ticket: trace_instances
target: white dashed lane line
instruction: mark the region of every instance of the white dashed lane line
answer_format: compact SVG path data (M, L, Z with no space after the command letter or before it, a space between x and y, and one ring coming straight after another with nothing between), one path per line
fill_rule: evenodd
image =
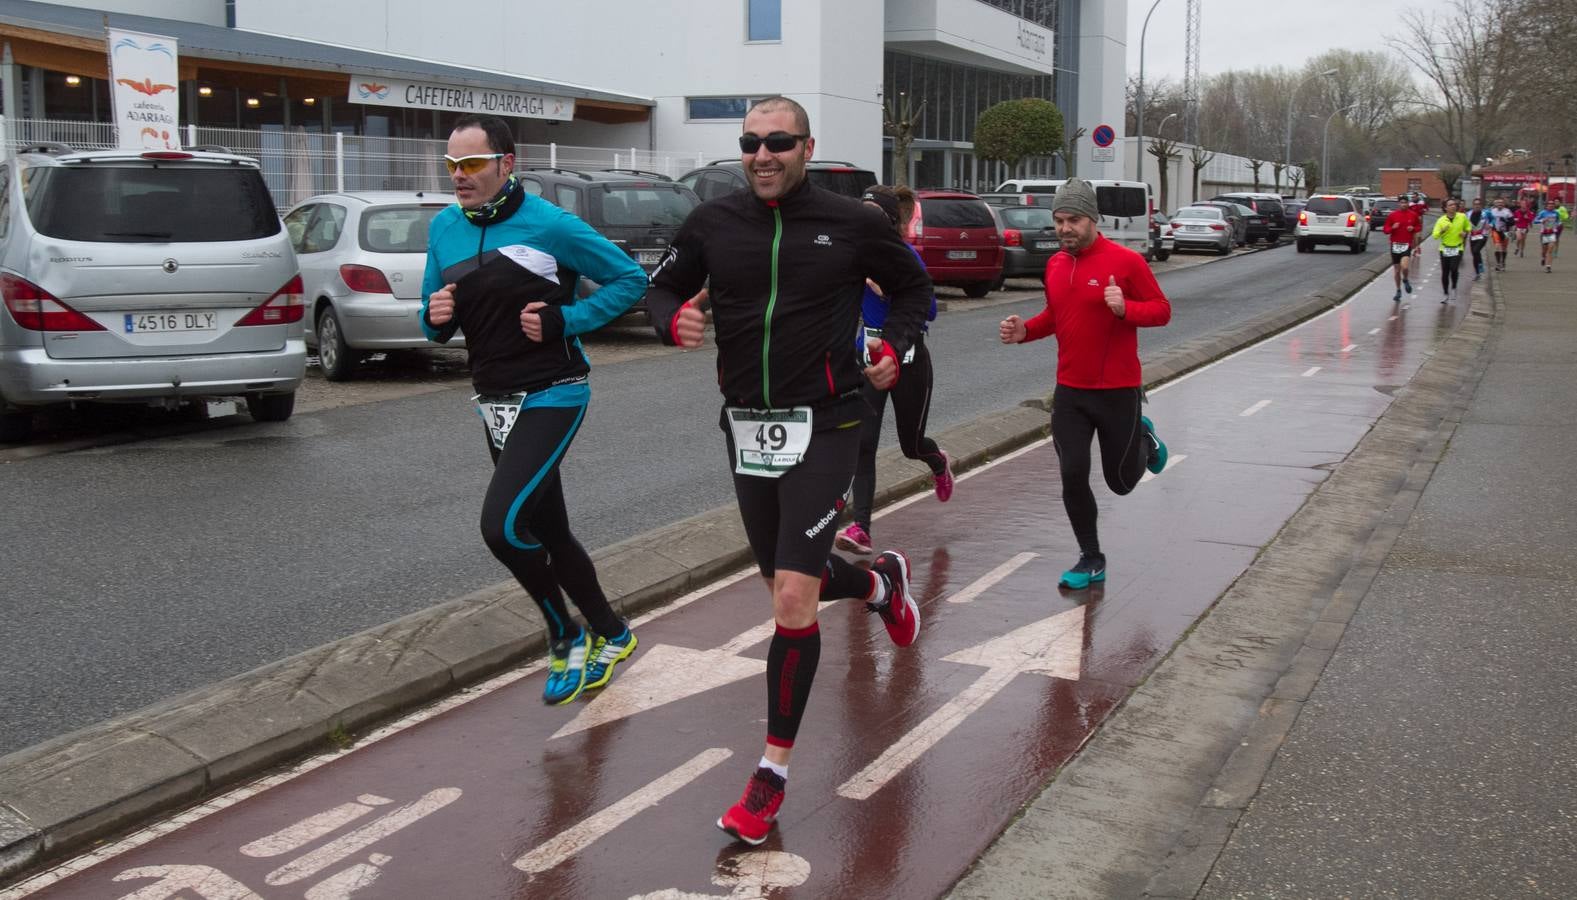
M1268 399L1258 402L1239 413L1240 417L1248 417L1253 415L1270 405L1272 401Z
M1318 366L1313 366L1302 373L1302 377L1311 377L1320 371L1322 367Z

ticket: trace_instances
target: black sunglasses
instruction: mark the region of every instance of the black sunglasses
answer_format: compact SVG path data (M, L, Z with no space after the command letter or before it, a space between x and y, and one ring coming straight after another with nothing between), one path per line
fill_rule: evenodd
M790 151L802 140L809 138L809 134L792 134L785 132L777 131L769 134L764 138L751 133L742 134L739 138L739 144L742 152L748 155L755 154L764 143L769 152L778 153Z

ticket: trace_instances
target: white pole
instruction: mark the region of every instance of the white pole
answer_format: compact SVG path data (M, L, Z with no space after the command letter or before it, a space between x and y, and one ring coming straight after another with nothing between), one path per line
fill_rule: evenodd
M198 143L195 123L189 123L187 127L187 146L194 146Z
M557 144L550 142L549 147L549 159L550 167L555 169L558 167L557 160Z
M633 170L640 168L637 164L637 150L633 146L630 150L630 163L629 168Z
M345 178L345 164L343 132L334 132L335 146L336 190L342 194L346 189Z

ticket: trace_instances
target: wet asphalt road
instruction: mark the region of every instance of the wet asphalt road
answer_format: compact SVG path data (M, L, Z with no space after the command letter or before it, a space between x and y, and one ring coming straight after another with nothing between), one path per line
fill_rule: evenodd
M258 425L238 416L215 428L0 462L0 485L8 512L0 525L0 676L2 754L238 673L502 580L505 574L477 539L476 519L488 461L463 382L431 393L299 414L284 424ZM595 368L593 407L564 468L573 519L584 544L593 549L732 500L717 422L714 352L661 353ZM1019 302L952 300L929 339L938 374L931 418L932 432L1049 392L1055 365L1054 342L1009 349L997 344L996 323L1008 313L1033 314L1043 301L1036 291ZM1171 326L1143 332L1142 352L1154 352L1300 299L1372 257L1339 252L1300 254L1284 247L1165 274L1160 279L1175 308Z

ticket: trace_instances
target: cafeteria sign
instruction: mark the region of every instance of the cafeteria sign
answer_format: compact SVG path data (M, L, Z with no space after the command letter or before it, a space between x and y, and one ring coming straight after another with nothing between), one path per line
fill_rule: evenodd
M118 147L123 149L164 150L180 150L177 42L174 38L116 30L107 30L110 84Z
M501 89L420 81L402 81L354 75L350 81L348 102L390 107L432 109L457 112L569 121L574 117L575 101L571 98L559 97Z

